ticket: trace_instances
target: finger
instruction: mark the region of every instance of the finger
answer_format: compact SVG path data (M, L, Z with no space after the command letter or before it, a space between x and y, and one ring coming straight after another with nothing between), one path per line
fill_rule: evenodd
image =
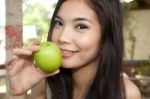
M31 53L36 52L40 50L40 46L35 45L31 45L33 46L29 46L29 47L25 49L32 51L33 52Z
M51 73L47 73L43 71L39 68L36 68L39 73L40 71L41 75L44 75L42 76L46 77L52 76L57 74L61 71L59 69Z
M30 46L26 48L20 49L22 48L17 48L13 50L13 54L21 56L19 55L28 55L28 56L32 55L32 53L37 51L41 48L39 47L41 46L33 45L31 46Z
M24 64L25 61L22 59L20 59L16 61L13 65L10 72L8 73L12 76L13 76L17 74L18 73L20 73L23 68Z
M31 45L39 45L41 41L41 37L37 37L32 43Z
M5 66L8 67L9 67L12 62L18 58L18 56L14 55L12 55L12 56L8 58L5 62Z
M50 74L47 74L47 77L52 76L53 76L60 73L60 70L59 69Z
M13 52L12 50L13 54L21 56L19 55L32 55L32 51L31 51L27 49L16 48L15 50L14 48Z

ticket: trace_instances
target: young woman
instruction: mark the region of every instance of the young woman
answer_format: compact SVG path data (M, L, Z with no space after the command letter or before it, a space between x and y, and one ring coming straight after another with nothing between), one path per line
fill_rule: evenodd
M6 63L9 76L10 80L10 91L11 95L21 95L23 99L27 97L25 95L28 89L34 88L31 95L32 99L50 99L141 99L140 93L137 87L130 81L122 77L121 72L122 68L123 48L122 25L122 17L120 7L119 0L59 0L56 6L54 14L52 18L51 25L48 37L48 40L56 43L60 47L62 54L63 60L61 68L55 72L51 74L47 74L43 72L37 68L35 68L32 57L33 53L39 50L39 46L40 40L36 39L30 47L22 49L14 49L12 57L9 58ZM46 78L47 85L46 89L42 80ZM16 99L19 99L19 96L15 96ZM47 94L45 89L49 90ZM40 88L41 90L37 90Z

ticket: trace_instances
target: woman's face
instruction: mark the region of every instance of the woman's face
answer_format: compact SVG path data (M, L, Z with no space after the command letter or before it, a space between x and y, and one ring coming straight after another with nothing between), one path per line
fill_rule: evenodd
M94 64L98 62L98 52L100 47L101 31L100 25L97 18L96 13L82 0L69 0L65 1L59 10L56 17L55 18L55 23L52 34L52 41L58 44L59 47L61 48L63 60L62 65L65 68L78 68L83 66L92 65L96 65Z

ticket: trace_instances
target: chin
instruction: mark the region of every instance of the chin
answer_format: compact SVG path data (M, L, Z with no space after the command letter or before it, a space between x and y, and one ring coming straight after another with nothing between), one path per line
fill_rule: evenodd
M71 69L79 67L77 66L79 65L71 64L66 63L68 64L62 63L62 66L60 66L67 69Z

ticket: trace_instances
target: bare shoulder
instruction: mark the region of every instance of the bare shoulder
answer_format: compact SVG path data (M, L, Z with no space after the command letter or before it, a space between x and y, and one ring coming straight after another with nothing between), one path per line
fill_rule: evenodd
M133 82L126 78L124 78L125 89L126 95L126 99L141 99L141 94L139 89Z

